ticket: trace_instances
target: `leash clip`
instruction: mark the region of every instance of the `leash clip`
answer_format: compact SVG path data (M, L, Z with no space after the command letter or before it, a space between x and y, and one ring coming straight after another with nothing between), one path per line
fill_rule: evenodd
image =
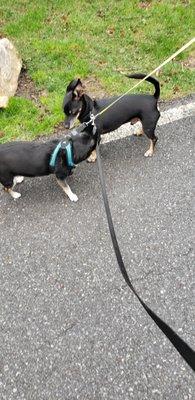
M93 113L91 111L90 116L90 121L93 126L95 125L95 117Z
M95 124L95 117L93 113L91 111L90 114L90 118L88 122L84 122L85 124L85 126L87 126L91 124L94 126Z

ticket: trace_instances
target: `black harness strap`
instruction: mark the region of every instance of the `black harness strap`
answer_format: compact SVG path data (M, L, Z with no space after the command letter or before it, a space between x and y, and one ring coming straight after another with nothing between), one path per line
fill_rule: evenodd
M98 166L100 178L102 192L108 223L110 233L115 253L118 263L121 272L127 284L136 296L146 311L157 325L170 341L190 367L195 371L195 351L182 339L178 336L176 332L171 328L159 317L152 311L140 297L133 286L130 280L126 270L116 236L113 223L106 191L105 179L104 178L99 151L99 144L97 144L96 149Z

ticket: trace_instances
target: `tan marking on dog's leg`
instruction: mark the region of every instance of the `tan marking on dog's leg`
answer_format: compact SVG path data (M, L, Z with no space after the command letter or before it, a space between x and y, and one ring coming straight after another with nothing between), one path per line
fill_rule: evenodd
M6 189L8 188L5 188L5 192L6 190L12 197L13 198L16 200L17 199L21 197L21 194L12 190L12 188Z
M140 136L144 134L144 133L141 121L138 119L136 119L138 120L131 125L135 125L136 123L135 129L133 135L138 136Z
M93 150L90 156L88 157L87 162L94 163L96 160L97 159L96 150Z
M72 192L69 186L66 182L64 179L64 181L57 179L57 181L59 185L67 195L71 201L76 202L78 201L78 199L77 195Z
M144 134L144 132L142 126L138 128L137 128L134 133L135 136L140 136Z
M151 157L153 155L154 151L154 144L152 140L150 140L150 147L149 148L144 155L146 156L144 157Z

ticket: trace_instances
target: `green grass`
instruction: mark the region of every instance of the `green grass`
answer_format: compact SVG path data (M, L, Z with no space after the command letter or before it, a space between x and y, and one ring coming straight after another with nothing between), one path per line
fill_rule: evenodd
M185 43L192 38L194 34L193 27L195 2L186 0L176 1L137 1L121 0L115 1L95 0L91 1L83 0L17 0L0 0L0 34L8 37L14 42L20 54L37 89L44 91L39 100L44 107L38 107L32 100L16 97L10 100L8 108L0 111L0 130L4 135L0 138L1 142L18 138L31 139L42 134L50 134L58 123L63 120L62 102L65 89L70 80L76 77L84 78L92 76L98 80L109 94L120 94L128 89L134 82L127 79L119 72L144 72L148 73ZM161 98L166 99L187 95L193 91L193 72L182 64L192 52L194 48L190 48L162 69L159 79L161 84ZM144 83L135 91L146 91L153 90L150 85Z

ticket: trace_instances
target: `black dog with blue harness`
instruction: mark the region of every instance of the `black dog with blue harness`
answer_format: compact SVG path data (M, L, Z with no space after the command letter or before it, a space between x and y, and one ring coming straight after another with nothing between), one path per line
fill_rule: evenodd
M8 193L9 192L14 199L20 198L21 194L13 190L14 186L18 183L22 182L24 176L29 177L43 176L51 174L55 174L58 184L62 187L63 191L67 194L71 201L77 201L78 199L66 182L66 178L72 173L75 166L89 157L92 151L95 149L98 138L97 130L94 124L90 122L91 123L85 123L77 128L70 131L62 140L56 139L45 142L36 142L20 141L12 142L0 145L0 182Z

